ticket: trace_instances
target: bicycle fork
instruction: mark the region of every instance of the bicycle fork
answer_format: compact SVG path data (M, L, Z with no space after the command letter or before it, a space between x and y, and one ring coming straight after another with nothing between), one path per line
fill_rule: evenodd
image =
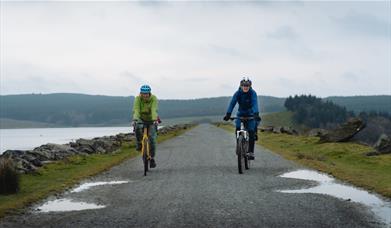
M146 151L142 150L144 152L142 153L147 153L146 156L147 154L147 159L149 160L153 159L152 158L150 154L150 142L146 143L146 140L149 140L148 134L148 130L149 129L145 128L144 127L143 132L142 146L143 150L145 147L144 143L148 144L146 146L146 148L147 146ZM144 155L145 154L141 155L144 156Z
M241 127L239 131L238 129L236 132L236 138L238 139L240 135L243 135L247 142L249 138L249 134L248 132L245 128L243 123L241 123Z

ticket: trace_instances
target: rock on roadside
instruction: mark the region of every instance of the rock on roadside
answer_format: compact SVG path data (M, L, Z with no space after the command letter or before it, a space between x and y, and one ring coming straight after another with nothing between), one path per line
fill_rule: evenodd
M347 122L343 124L338 128L333 130L329 130L326 134L320 135L320 139L319 141L320 143L333 142L345 142L349 140L356 134L360 131L365 128L365 123L359 118L352 118L347 121Z
M31 173L36 171L40 167L47 163L65 159L69 156L76 155L103 154L116 153L123 143L135 141L135 137L133 133L122 133L112 136L97 137L92 139L79 139L74 142L71 142L67 144L54 144L50 143L42 145L31 150L8 150L0 155L0 159L5 158L10 158L14 163L19 173ZM158 134L163 135L174 131L191 127L191 124L180 124L182 125L167 126L159 129Z
M391 154L391 138L385 134L382 134L379 138L374 147L376 151L370 152L365 155L369 156L386 154Z

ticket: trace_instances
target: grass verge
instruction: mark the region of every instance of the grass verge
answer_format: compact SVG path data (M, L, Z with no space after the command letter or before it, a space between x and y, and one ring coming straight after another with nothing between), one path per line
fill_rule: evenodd
M285 158L296 162L300 164L332 175L337 178L348 182L356 186L362 187L368 190L376 192L386 197L391 198L391 155L372 156L370 157L364 155L366 152L373 151L373 148L353 143L330 143L318 144L318 137L294 136L283 134L263 133L258 133L260 139L257 143L274 152L279 154ZM234 126L223 124L218 126L233 132Z
M10 195L0 195L0 218L8 214L18 212L27 206L33 203L45 198L50 195L61 192L73 186L82 180L88 177L93 176L123 162L128 159L138 156L140 154L135 149L134 143L129 144L124 144L115 154L98 154L86 156L72 156L65 160L49 164L42 167L34 174L26 174L20 175L20 189L19 193ZM159 135L158 142L164 141L179 135L190 129L191 128L174 131L163 135Z

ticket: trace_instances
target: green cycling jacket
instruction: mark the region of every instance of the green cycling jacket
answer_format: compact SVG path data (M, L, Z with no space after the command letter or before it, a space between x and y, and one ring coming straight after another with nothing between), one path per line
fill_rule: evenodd
M151 94L151 95L148 100L144 100L140 97L142 96L137 96L134 101L133 108L133 120L135 120L152 121L157 120L158 114L158 100L156 96Z

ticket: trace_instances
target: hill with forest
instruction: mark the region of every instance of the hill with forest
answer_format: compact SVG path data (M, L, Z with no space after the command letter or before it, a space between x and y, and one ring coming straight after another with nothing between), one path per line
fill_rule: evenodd
M35 126L71 126L75 127L80 126L112 126L128 124L131 119L131 114L134 98L133 96L126 97L61 93L54 94L38 94L4 95L0 96L0 128L24 127L27 123L28 127ZM175 118L209 116L223 116L230 100L230 97L215 97L213 98L187 99L183 100L163 99L159 100L159 114L162 119L171 118ZM360 96L358 97L331 97L326 99L336 100L335 103L348 107L352 107L356 112L366 109L378 111L387 111L391 114L391 96ZM287 98L280 98L269 96L259 96L259 106L262 113L268 113L285 111L284 103Z
M325 98L324 100L329 100L338 105L343 106L349 111L352 111L358 114L361 112L373 112L371 111L380 112L386 112L391 114L391 96L389 95L380 95L376 96L356 96L338 97L334 96Z
M110 126L128 124L131 119L131 114L134 98L133 96L128 97L74 94L57 93L59 94L36 94L8 95L0 96L0 103L1 107L0 111L1 127L4 128L11 125L16 126L18 121L21 123L34 123L42 125L42 123L51 124L58 126L82 126L91 125ZM183 117L224 115L231 97L217 97L215 98L208 98L181 100L159 100L159 114L162 119ZM278 112L284 110L283 104L286 98L279 98L267 96L259 96L260 106L264 112Z

